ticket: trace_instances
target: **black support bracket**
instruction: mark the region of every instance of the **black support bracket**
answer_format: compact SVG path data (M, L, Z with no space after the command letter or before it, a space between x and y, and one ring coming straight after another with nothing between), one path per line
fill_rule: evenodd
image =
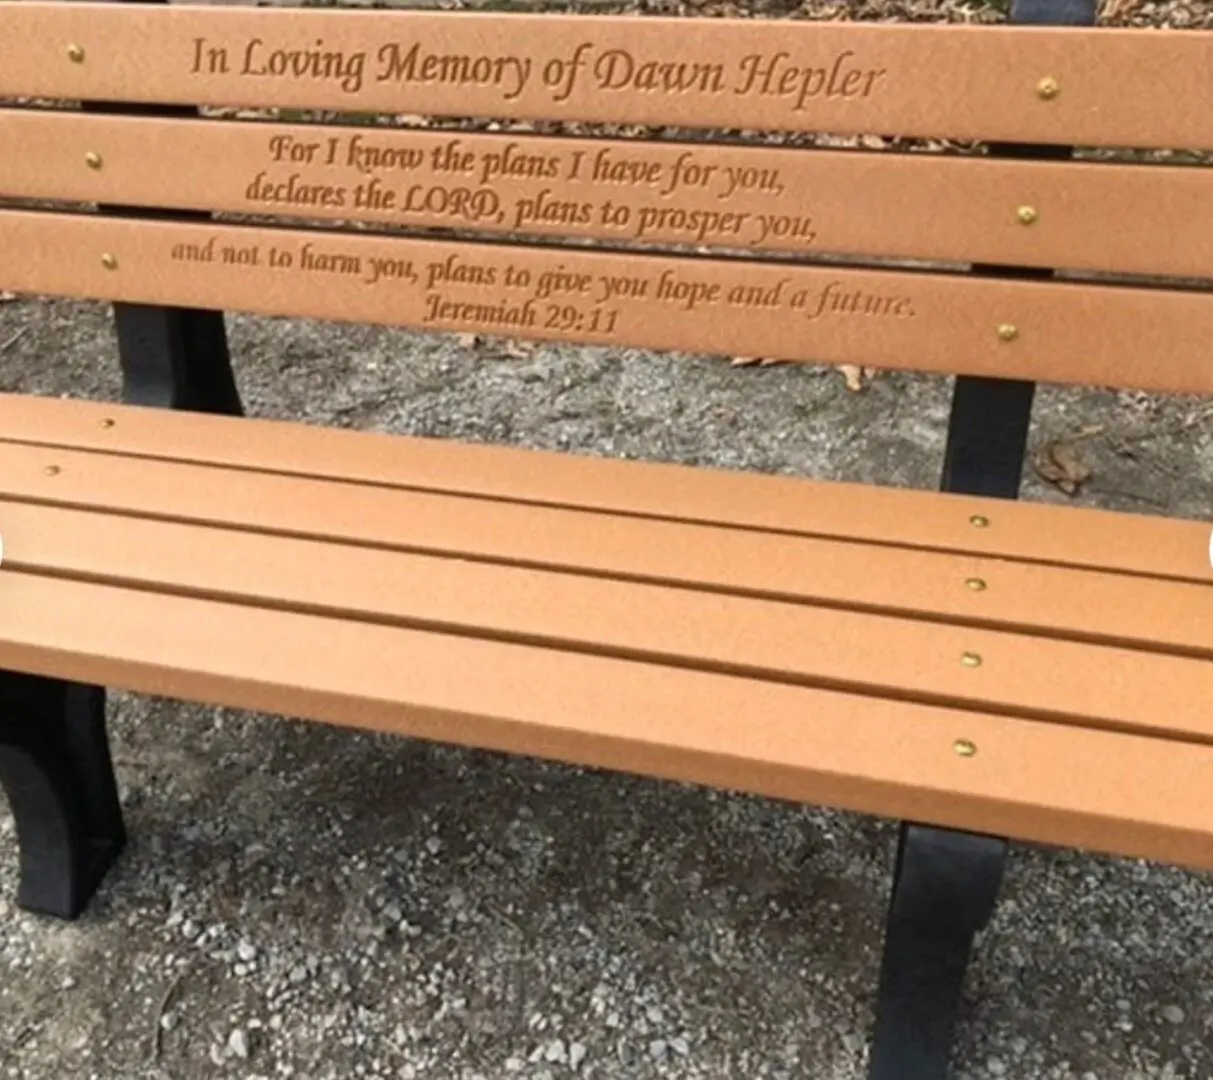
M868 1080L946 1080L968 961L974 939L991 915L1006 859L1007 845L1004 840L905 822L901 830L879 985ZM941 485L943 491L1003 499L1018 498L1027 448L1035 386L1034 382L962 375L955 382ZM1087 26L1095 24L1096 0L1013 0L1010 22L1022 25ZM990 149L991 156L1063 160L1072 156L1072 147L996 143ZM973 266L974 274L1041 281L1054 275L1049 268Z
M69 920L79 915L126 841L106 733L105 692L100 688L2 671L0 680L0 784L6 793L15 818L20 852L20 880L17 902L24 909Z

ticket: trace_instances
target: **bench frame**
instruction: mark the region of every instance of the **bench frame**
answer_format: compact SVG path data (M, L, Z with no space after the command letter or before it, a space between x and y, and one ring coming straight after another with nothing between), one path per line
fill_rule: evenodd
M79 916L124 844L125 834L106 733L104 689L0 671L0 708L3 712L0 777L16 819L21 854L18 905L28 910L67 919ZM947 1073L965 974L974 939L991 916L1009 850L1006 840L909 823L901 826L881 969L869 1071L870 1080L943 1080ZM232 372L223 312L119 303L114 307L125 400L132 404L233 415L243 412ZM1027 381L964 376L957 378L949 423L941 490L1010 500L1019 495L1035 386ZM1013 0L1010 22L1022 25L1089 26L1095 23L1096 0ZM167 116L193 114L188 108L93 102L83 106L89 112ZM1069 147L997 144L989 152L1002 157L1069 158ZM1047 280L1052 270L974 266L975 273ZM102 207L102 212L122 214L123 207ZM207 220L207 214L172 215Z

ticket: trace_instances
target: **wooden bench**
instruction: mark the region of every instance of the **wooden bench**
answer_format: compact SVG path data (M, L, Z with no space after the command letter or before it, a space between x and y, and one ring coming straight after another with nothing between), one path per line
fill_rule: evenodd
M903 820L870 1065L873 1080L943 1077L970 943L992 909L1009 838L1213 868L1213 583L1209 524L1016 503L1036 380L1201 394L1213 390L1213 168L1071 159L1072 148L1213 149L1213 33L1093 30L1093 0L1016 0L1012 20L1048 28L282 10L13 2L0 14L0 289L114 301L128 405L0 396L0 742L0 772L18 820L24 907L70 918L80 911L124 841L104 725L104 685L838 806ZM958 373L941 493L912 492L354 433L211 414L240 413L221 312L228 309L584 342ZM885 150L742 144L718 134L732 129L884 135ZM678 137L661 141L509 131L514 120L647 125ZM353 112L499 118L506 131L342 124ZM237 113L250 107L310 110L311 122ZM938 154L939 138L981 142L981 154Z

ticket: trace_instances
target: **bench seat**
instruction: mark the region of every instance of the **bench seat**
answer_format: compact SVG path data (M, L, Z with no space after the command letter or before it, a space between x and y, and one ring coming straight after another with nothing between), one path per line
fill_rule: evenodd
M1005 836L1213 868L1213 580L1208 524L928 493L767 477L73 401L0 396L0 667L712 785Z

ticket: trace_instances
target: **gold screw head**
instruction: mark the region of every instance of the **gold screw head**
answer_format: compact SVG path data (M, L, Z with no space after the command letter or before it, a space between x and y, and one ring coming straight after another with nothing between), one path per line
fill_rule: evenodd
M107 429L113 428L116 422L113 418L103 418L100 423L100 427Z
M56 465L50 465L45 467L44 472L46 476L56 476L60 474L61 468Z
M1044 77L1037 82L1036 93L1041 100L1050 101L1056 98L1061 90L1058 81L1052 77Z
M101 262L103 267L108 270L115 270L118 265L118 260L112 253L104 253L101 257Z
M987 588L987 584L985 580L977 577L971 577L966 580L965 584L970 591L977 592L984 592Z
M972 515L969 520L970 524L974 527L979 528L985 528L989 526L990 522L987 516L981 515Z
M94 151L88 151L85 155L85 161L88 167L95 170L101 169L103 164L103 160L100 154Z
M1001 324L997 329L997 335L1000 341L1007 343L1014 342L1019 336L1019 331L1018 327L1012 324Z
M981 655L973 652L965 651L961 656L961 662L963 666L970 668L977 668L981 666L983 662Z
M68 44L67 54L71 61L78 64L84 62L85 56L85 50L81 45L74 43Z
M953 743L952 747L955 754L963 758L971 758L976 756L977 750L975 743L967 739L956 739Z
M1039 215L1035 207L1028 205L1023 205L1018 208L1016 213L1018 221L1025 226L1031 225L1037 221Z

